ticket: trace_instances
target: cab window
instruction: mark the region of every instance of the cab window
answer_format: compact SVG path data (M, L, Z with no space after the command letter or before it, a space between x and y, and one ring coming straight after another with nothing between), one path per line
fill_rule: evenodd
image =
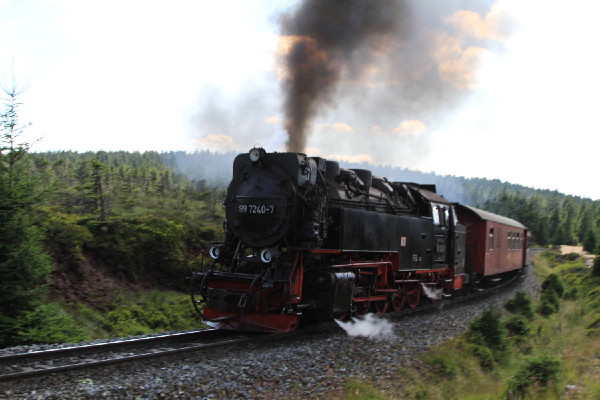
M449 220L450 214L449 210L447 207L443 207L443 211L444 223L445 226L449 226L450 224L450 218Z
M449 224L449 212L448 208L442 205L436 204L432 204L432 207L433 221L435 225L444 226L448 226Z
M438 206L434 204L432 204L432 211L433 223L436 225L440 225L440 221L438 209Z

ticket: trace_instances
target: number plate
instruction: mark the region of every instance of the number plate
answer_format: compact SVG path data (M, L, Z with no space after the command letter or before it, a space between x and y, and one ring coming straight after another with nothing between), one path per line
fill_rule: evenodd
M275 205L270 205L242 204L238 204L238 213L243 214L261 214L266 215L275 213Z

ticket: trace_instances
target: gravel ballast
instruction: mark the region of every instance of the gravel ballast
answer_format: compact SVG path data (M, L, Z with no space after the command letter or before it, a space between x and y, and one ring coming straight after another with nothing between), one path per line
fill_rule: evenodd
M539 285L530 270L512 288L490 296L477 303L470 302L449 307L440 304L440 310L393 321L393 334L378 338L350 337L342 329L281 340L274 343L262 343L206 352L168 357L150 361L62 374L10 383L0 383L0 399L222 399L323 398L339 392L344 381L349 378L370 382L378 378L390 378L396 373L397 367L415 362L417 356L429 347L463 332L470 321L488 307L501 308L503 303L517 290L524 290L534 297L539 291ZM25 346L19 351L35 350L36 346Z

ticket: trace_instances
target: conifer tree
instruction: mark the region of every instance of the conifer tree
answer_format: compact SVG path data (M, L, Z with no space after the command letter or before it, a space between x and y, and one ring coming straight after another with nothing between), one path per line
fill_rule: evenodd
M50 258L45 254L42 243L42 233L34 223L33 216L33 208L39 200L36 196L35 183L30 174L26 158L30 145L19 141L24 127L18 124L18 96L23 92L13 89L4 91L6 95L0 109L0 347L19 343L17 336L28 330L35 321L31 321L30 315L42 302L46 281L51 270Z

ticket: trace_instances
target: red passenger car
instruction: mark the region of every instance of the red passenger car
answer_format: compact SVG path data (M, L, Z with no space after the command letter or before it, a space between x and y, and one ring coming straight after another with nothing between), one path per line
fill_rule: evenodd
M527 228L518 221L472 207L459 204L455 204L459 222L466 226L466 265L471 267L475 278L501 274L521 269L526 265L527 232Z

